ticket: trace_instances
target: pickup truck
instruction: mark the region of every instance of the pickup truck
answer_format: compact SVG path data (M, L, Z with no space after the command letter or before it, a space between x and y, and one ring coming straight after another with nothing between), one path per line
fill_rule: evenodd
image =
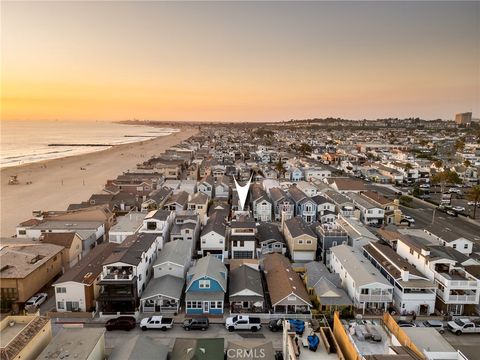
M145 318L141 320L140 324L140 328L144 331L148 329L159 329L165 331L172 328L173 326L173 318L166 318L162 316L150 316L152 317Z
M480 326L468 319L457 319L453 321L449 321L447 324L449 330L453 333L457 335L460 335L464 333L480 333Z
M254 317L239 315L237 316L227 318L225 323L226 329L231 332L235 330L250 330L254 332L262 328L261 319L257 317Z

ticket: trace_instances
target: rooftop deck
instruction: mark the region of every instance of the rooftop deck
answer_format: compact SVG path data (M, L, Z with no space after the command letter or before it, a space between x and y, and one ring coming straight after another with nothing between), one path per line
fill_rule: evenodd
M342 321L349 337L359 353L363 355L371 355L388 354L392 345L391 337L379 322L375 320L354 320L349 323Z

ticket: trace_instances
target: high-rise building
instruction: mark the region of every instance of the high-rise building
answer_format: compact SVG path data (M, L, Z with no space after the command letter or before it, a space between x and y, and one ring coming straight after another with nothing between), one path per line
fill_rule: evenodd
M467 125L471 123L472 121L472 112L465 112L467 113L462 113L456 114L455 119L455 123L458 125Z

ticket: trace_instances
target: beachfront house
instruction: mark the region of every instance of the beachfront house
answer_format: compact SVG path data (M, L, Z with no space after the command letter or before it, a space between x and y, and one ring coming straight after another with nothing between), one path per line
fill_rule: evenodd
M35 225L28 227L22 226L22 228L17 228L17 238L28 238L38 240L46 233L59 233L72 232L78 234L82 241L82 256L86 255L91 249L104 240L105 230L105 223L98 221L80 221L60 220L56 220L48 218L48 219L35 223Z

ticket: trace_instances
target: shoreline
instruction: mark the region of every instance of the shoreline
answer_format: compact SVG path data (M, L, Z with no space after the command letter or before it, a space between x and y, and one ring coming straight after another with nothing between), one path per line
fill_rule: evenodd
M0 203L0 233L2 237L15 235L15 225L32 217L32 210L66 210L69 204L88 200L91 194L101 192L107 180L113 178L127 170L135 167L137 163L145 161L152 157L160 154L170 147L175 145L195 134L199 131L192 127L184 127L179 124L179 131L168 135L135 142L117 145L109 148L83 154L78 154L52 159L1 168ZM18 176L19 185L8 185L9 178L14 175Z

